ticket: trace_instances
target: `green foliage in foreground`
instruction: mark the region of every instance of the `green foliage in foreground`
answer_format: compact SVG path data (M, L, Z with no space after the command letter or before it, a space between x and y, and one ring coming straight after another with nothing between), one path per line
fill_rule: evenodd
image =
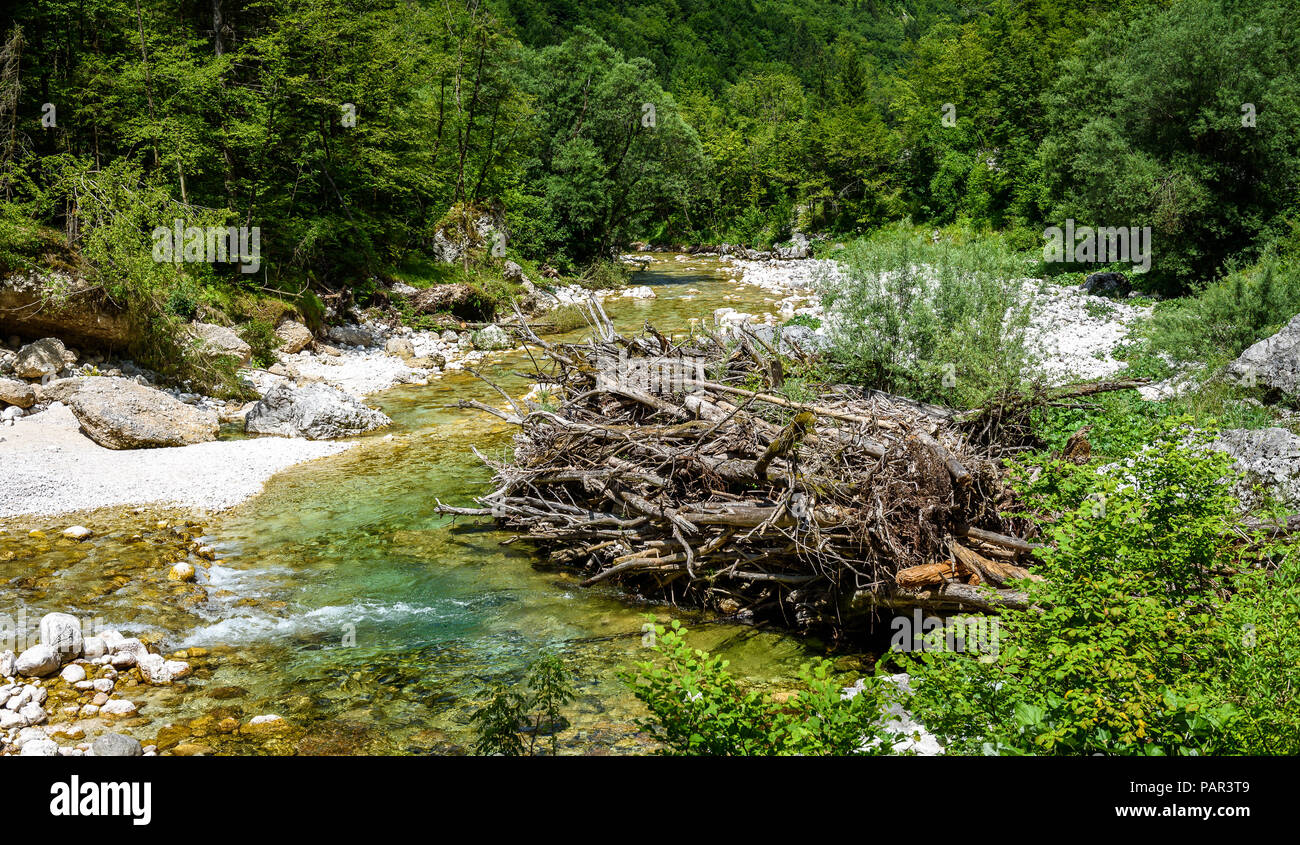
M498 685L488 703L471 717L478 735L473 749L479 754L511 756L533 756L537 753L539 736L549 734L550 754L558 753L558 733L567 723L561 709L574 699L575 693L571 675L558 655L546 650L529 666L522 687Z
M888 753L900 737L881 726L886 690L882 679L866 677L862 691L850 698L843 697L841 685L832 679L829 661L821 660L801 668L801 679L806 688L787 700L779 702L770 695L746 689L727 671L728 660L687 645L682 625L674 619L670 627L655 626L655 649L660 659L639 663L622 677L652 714L639 725L666 746L667 753L675 755L875 755Z
M915 696L906 706L954 752L1014 754L1183 754L1296 753L1300 748L1300 714L1296 713L1294 667L1300 664L1300 597L1296 549L1258 539L1248 554L1233 545L1237 501L1222 479L1230 475L1230 461L1182 426L1171 425L1147 447L1107 472L1041 458L1024 493L1036 512L1056 515L1046 530L1053 545L1040 553L1042 582L1024 583L1036 610L1000 616L997 660L979 660L954 652L928 652L899 658L912 675Z
M1019 388L1026 359L1024 333L1029 317L1026 283L1033 257L1009 247L1005 239L964 228L954 229L937 238L905 224L851 244L840 257L848 269L844 278L824 280L821 291L827 310L838 314L831 333L830 359L839 367L845 380L923 400L968 407L981 404L997 391Z

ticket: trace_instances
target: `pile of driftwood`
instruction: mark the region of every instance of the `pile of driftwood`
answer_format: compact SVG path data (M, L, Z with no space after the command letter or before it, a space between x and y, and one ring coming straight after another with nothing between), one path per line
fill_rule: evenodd
M995 611L1025 608L1026 598L1015 582L1026 577L1034 545L1026 524L1001 516L1014 505L993 450L971 447L968 428L988 425L987 414L958 418L946 409L852 388L827 388L807 403L779 394L784 356L804 354L795 344L746 332L726 340L704 329L673 340L648 327L643 336L621 337L598 306L591 306L595 337L584 344L551 345L518 320L527 342L539 355L536 401L516 400L503 391L501 408L468 400L459 404L497 415L520 427L513 460L494 463L496 486L474 509L439 505L442 513L489 517L535 542L555 564L582 568L586 584L614 583L647 599L709 607L724 613L837 635L868 621L877 608L922 608L936 612Z

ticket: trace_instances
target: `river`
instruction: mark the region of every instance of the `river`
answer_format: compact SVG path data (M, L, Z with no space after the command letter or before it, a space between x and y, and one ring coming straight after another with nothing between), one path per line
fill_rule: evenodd
M818 644L776 633L717 623L677 608L639 603L611 587L582 589L573 573L540 566L533 550L488 527L435 514L436 501L469 506L488 486L492 473L473 452L500 458L511 449L511 429L492 416L453 407L460 398L500 404L500 397L469 373L450 373L428 385L399 387L370 397L395 423L344 454L294 467L272 478L262 494L196 527L217 554L197 585L172 584L160 576L184 540L185 515L157 518L130 512L100 514L97 538L81 545L44 538L0 538L0 576L12 586L4 594L4 613L24 607L31 625L50 609L90 615L156 642L164 651L186 650L195 675L169 687L121 689L121 694L144 705L128 727L140 740L183 751L225 754L418 754L463 752L474 738L470 718L496 682L515 683L540 648L557 648L574 673L580 694L568 712L572 725L560 735L562 753L621 754L648 750L633 721L643 712L618 676L619 670L648 655L639 635L647 616L686 619L696 644L726 655L736 673L756 684L787 687ZM715 259L661 255L631 283L653 288L655 300L610 299L606 306L620 331L635 332L648 319L663 331L685 331L691 317L707 318L718 306L757 312L770 309L771 293L738 283ZM528 390L528 357L513 353L494 358L482 372L518 397ZM270 713L284 717L289 729L259 734L220 732L220 722Z

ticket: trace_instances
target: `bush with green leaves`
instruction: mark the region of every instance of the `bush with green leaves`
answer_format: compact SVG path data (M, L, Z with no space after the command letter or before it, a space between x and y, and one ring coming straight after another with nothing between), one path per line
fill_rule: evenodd
M938 238L905 224L850 244L840 257L847 269L842 278L827 277L821 284L831 338L830 357L848 381L924 400L968 407L981 404L997 391L1020 388L1027 357L1024 338L1032 297L1027 280L1033 257L1008 248L1000 237L958 228Z
M915 694L906 706L954 752L1030 754L1182 754L1249 753L1261 749L1262 726L1281 716L1293 732L1272 746L1295 754L1294 719L1283 712L1294 703L1293 682L1284 666L1300 662L1300 643L1291 628L1297 625L1295 564L1286 575L1270 572L1271 562L1295 554L1257 536L1250 555L1233 543L1240 517L1230 484L1230 458L1207 448L1208 437L1172 420L1148 446L1103 471L1041 456L1021 484L1024 501L1044 519L1048 545L1038 553L1040 581L1022 583L1033 607L1027 612L1001 615L998 660L981 662L957 653L929 652L898 658L912 675ZM1262 595L1279 624L1257 633L1268 645L1245 649L1240 632L1247 619L1260 620Z
M545 650L527 669L522 685L497 685L488 703L472 715L477 737L473 748L479 754L511 756L534 756L538 753L540 736L549 735L550 755L558 754L558 734L568 724L561 710L576 696L571 674L558 654Z
M674 620L669 627L656 624L653 649L659 659L641 662L621 676L652 714L638 724L664 746L667 754L690 756L806 755L872 755L889 753L901 736L884 727L882 715L890 690L882 678L867 677L859 693L847 698L832 675L830 662L823 660L802 667L800 675L804 688L788 700L778 701L773 695L746 688L727 671L728 660L688 645L681 622Z
M1139 332L1146 353L1179 363L1193 362L1214 365L1233 359L1248 346L1276 332L1300 311L1300 261L1293 255L1268 255L1258 262L1200 286L1189 296L1160 303Z

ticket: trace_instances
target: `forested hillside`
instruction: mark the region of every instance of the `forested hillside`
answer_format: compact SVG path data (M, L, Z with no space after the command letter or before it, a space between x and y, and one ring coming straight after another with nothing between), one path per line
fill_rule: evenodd
M261 227L263 284L298 289L302 281L344 288L430 256L439 237L485 209L505 219L508 254L572 269L609 255L631 241L773 243L801 230L846 235L897 220L1008 229L1022 246L1038 245L1043 227L1070 217L1096 225L1151 225L1159 247L1147 286L1180 292L1284 239L1296 205L1300 112L1300 35L1286 0L971 0L587 2L398 2L394 0L88 0L23 0L4 26L1 262L19 268L49 246L32 221L68 236L93 274L113 266L114 284L132 289L163 284L157 267L133 266L150 228L175 218Z

